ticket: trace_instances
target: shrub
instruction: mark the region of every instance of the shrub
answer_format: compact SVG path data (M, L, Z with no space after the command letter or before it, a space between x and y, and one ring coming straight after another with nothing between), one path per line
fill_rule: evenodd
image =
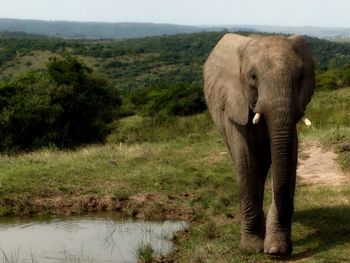
M77 146L81 144L99 142L103 141L108 132L107 126L116 116L118 107L121 103L117 90L112 88L105 78L94 75L92 70L74 58L67 55L61 58L50 58L47 73L27 73L11 81L0 84L0 130L2 137L0 144L0 151L10 151L36 148L43 146L70 147Z
M350 84L350 65L348 65L341 68L337 68L329 69L325 71L318 71L316 75L316 87L321 90L334 90L336 89L348 87Z
M202 112L206 109L206 106L201 86L202 85L189 83L178 83L176 84L157 84L149 89L141 89L130 95L129 100L130 103L134 104L135 108L141 109L141 114L151 116L160 121L165 120L171 116L187 116Z
M40 74L36 74L28 73L8 83L3 83L0 87L0 131L2 135L2 139L0 145L0 150L15 150L31 148L38 146L48 145L54 138L58 136L57 132L53 131L50 127L62 110L58 105L52 105L48 92L51 87L50 83Z

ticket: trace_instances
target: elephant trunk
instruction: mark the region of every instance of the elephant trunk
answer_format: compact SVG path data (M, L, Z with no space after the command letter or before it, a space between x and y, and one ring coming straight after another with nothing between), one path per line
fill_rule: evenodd
M276 209L277 222L279 223L281 227L290 225L294 208L293 204L295 184L296 161L297 157L297 139L296 130L295 113L291 105L291 101L287 99L274 105L266 116L270 137L271 156L272 164L271 168L273 179L273 199Z

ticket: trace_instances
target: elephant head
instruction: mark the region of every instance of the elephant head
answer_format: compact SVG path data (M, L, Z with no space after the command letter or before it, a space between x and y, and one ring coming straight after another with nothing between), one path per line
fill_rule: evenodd
M273 203L267 216L265 246L265 252L272 254L286 254L291 252L290 233L290 228L293 206L297 149L296 124L301 119L310 124L308 120L303 117L308 103L313 93L315 80L313 60L304 37L296 35L288 37L274 36L253 36L247 37L235 34L226 34L219 42L208 58L204 66L204 92L209 111L215 124L225 135L239 174L243 198L247 198L253 191L263 191L243 183L245 177L254 177L263 172L257 170L261 165L258 155L262 152L271 154L267 166L271 166L273 181ZM269 147L268 151L254 149L255 137L262 137L267 143L262 145ZM278 229L283 229L283 233L279 236L272 233ZM259 196L252 193L251 196ZM270 230L269 224L273 225Z
M222 114L227 115L232 121L245 126L248 122L248 116L250 111L268 116L268 111L274 108L274 103L281 99L287 99L290 103L290 108L294 113L294 121L301 119L312 96L314 87L314 64L306 42L302 36L296 35L288 37L264 37L257 35L247 37L235 34L226 34L217 45L204 65L205 96L209 110L215 123L223 132Z

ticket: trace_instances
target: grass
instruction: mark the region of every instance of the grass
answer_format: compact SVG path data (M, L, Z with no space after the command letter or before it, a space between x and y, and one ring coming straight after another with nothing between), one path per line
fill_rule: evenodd
M58 55L50 51L41 51L37 50L33 51L29 54L21 56L17 56L14 60L8 62L1 66L2 72L0 78L3 79L8 79L22 74L29 71L34 71L41 70L45 69L49 58Z
M106 209L122 210L127 215L146 218L186 218L192 221L192 225L188 232L178 233L174 241L178 248L169 257L169 261L180 262L277 262L281 260L295 262L347 262L350 258L350 210L349 205L350 187L346 185L334 188L322 186L298 185L296 190L295 211L293 226L294 253L292 257L285 259L276 259L265 255L249 254L237 248L240 236L238 207L236 186L232 162L223 139L213 127L207 114L178 119L159 125L140 117L131 117L120 121L115 127L115 132L110 136L108 144L85 147L74 151L60 151L47 149L15 156L0 155L0 210L2 214L23 214L72 212L84 212L86 207L94 207L98 210L103 198L108 197L115 203ZM349 152L350 106L350 89L328 92L318 92L309 107L307 115L313 123L313 129L299 127L300 140L320 140L325 147L332 147L337 151L344 171L349 172ZM271 186L266 184L265 211L271 199ZM56 209L59 204L67 206L61 211ZM119 143L121 137L123 142Z
M149 263L153 262L153 255L154 251L151 244L149 243L140 243L138 247L136 252L137 254L137 258L139 263Z
M159 122L149 117L133 116L124 118L111 124L112 132L106 140L110 143L115 143L124 142L129 144L147 142L167 142L174 139L186 137L193 141L200 140L202 136L205 136L210 131L214 129L208 113L191 116L185 117L175 117L163 122Z
M71 199L75 197L90 196L98 198L111 195L124 200L128 194L154 192L169 195L173 194L181 196L188 192L201 198L191 205L200 203L209 208L221 205L220 199L210 200L206 198L220 190L220 185L225 182L227 187L233 187L231 180L231 166L229 162L221 163L222 159L229 161L228 152L222 147L224 143L214 131L196 140L190 137L175 139L167 143L117 144L109 144L101 146L92 146L73 151L66 151L44 150L16 156L10 156L4 155L0 157L0 211L17 214L35 212L36 200L49 200L55 198ZM207 161L207 165L214 164L211 170L202 163ZM215 173L222 173L223 176L215 177Z

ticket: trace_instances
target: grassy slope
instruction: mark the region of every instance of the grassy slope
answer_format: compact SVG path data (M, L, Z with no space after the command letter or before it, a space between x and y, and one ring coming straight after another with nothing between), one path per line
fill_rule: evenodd
M14 59L5 63L1 68L2 69L1 74L1 79L10 79L18 76L24 73L29 71L46 70L48 61L50 57L55 57L60 56L56 53L52 52L48 50L43 51L41 50L36 50L24 55L18 56ZM101 59L91 57L87 56L76 56L88 66L94 69L94 70L98 70L101 65ZM112 59L108 59L103 62L113 61Z
M148 142L141 142L152 135L151 127L145 134L141 132L145 124L136 117L123 121L124 133L133 132L132 140L125 140L133 143L113 143L119 135L117 130L115 136L110 137L111 144L100 146L92 146L68 152L62 151L46 150L14 156L0 156L0 196L1 212L19 214L60 212L54 207L65 202L68 208L63 211L85 212L83 200L93 198L97 200L107 196L113 197L117 200L125 200L137 193L155 193L165 200L147 200L152 204L138 203L127 203L122 209L126 214L138 217L161 218L168 211L166 202L172 202L176 211L187 211L187 217L193 221L192 227L188 233L179 234L176 238L179 248L171 257L178 262L272 262L276 260L264 255L250 255L238 249L239 235L239 220L235 182L230 158L223 139L208 123L208 116L206 114L177 120L175 124L153 128L154 138ZM346 262L350 257L350 214L349 201L350 189L347 185L337 188L301 185L297 187L293 232L293 238L295 242L295 252L290 261L302 259L306 262ZM349 128L350 88L332 92L320 92L316 94L308 110L308 115L315 125L313 130L300 128L301 140L321 140L327 146L334 146L340 152L344 169L349 169L350 152L344 145L350 144ZM266 185L266 204L268 204L271 196L270 184ZM178 217L175 213L171 217Z

